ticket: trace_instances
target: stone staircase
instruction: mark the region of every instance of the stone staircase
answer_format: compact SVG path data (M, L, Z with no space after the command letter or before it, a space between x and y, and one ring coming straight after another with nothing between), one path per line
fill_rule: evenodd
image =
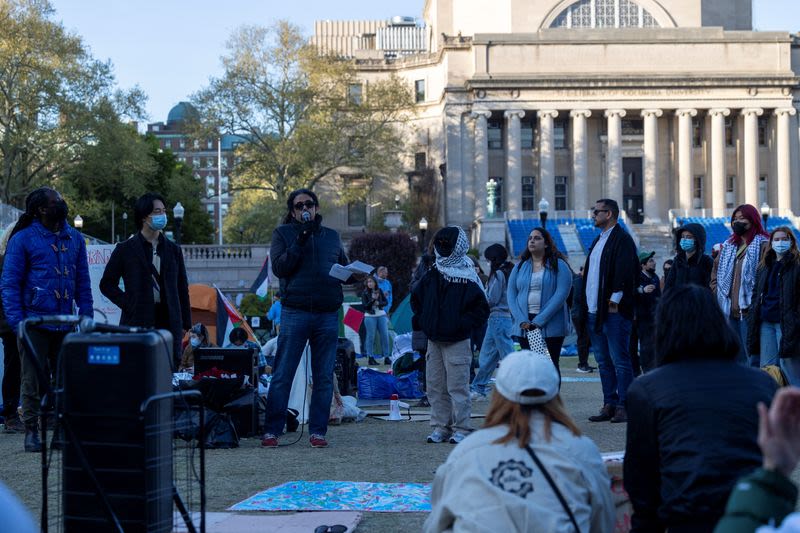
M666 259L674 257L674 240L671 231L671 226L667 224L646 223L634 226L639 239L639 250L654 251L657 268L657 272L660 276L662 272L661 266Z
M558 229L567 252L568 256L568 261L573 270L577 272L582 265L583 267L585 260L585 253L579 239L574 224L559 224Z

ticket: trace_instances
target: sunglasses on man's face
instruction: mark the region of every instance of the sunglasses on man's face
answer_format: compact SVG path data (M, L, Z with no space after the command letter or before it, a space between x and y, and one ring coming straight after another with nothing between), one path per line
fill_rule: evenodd
M607 209L594 209L593 211L593 215L596 216L600 213L609 212L609 210Z
M305 208L310 209L315 206L315 203L311 200L307 200L304 202L298 202L294 204L295 211L296 210L302 210L305 206Z

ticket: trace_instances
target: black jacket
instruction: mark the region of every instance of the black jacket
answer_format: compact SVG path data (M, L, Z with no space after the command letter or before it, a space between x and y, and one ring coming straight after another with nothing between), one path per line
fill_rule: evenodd
M600 332L608 313L608 301L613 293L623 291L623 296L618 307L618 312L628 320L632 320L634 313L634 293L639 265L635 244L629 234L618 224L612 229L601 255L598 288L598 306L595 327L596 332ZM584 283L587 283L586 277L589 272L591 253L598 241L599 235L593 242L587 255L584 268ZM587 303L584 298L581 304L583 313L588 313Z
M628 389L627 408L628 419L624 473L624 483L634 510L631 533L659 533L668 528L670 533L711 531L723 513L728 496L737 479L750 473L761 465L762 455L757 443L758 423L757 402L769 404L776 390L776 382L765 373L731 361L699 360L666 364L636 379Z
M781 340L778 352L779 357L784 358L800 356L800 263L796 260L790 260L781 266L778 276L780 286L779 293L779 302L781 321ZM760 342L761 308L770 269L775 260L774 253L767 256L767 266L758 270L750 311L747 318L748 322L748 349L750 354L760 355Z
M640 270L634 299L635 303L635 316L638 321L653 321L656 307L661 296L660 281L657 275L653 274L652 276ZM655 290L650 293L646 293L642 290L649 285L655 285Z
M151 268L151 259L146 252L143 243L143 238L138 233L116 246L105 269L99 285L102 294L123 310L119 324L131 326L152 327L156 326L156 307L154 301ZM168 330L172 333L175 346L174 357L179 357L181 353L180 346L184 330L189 330L192 326L187 277L182 252L179 246L161 235L158 244L161 263L160 275L161 297L162 303L166 304L169 318ZM124 291L118 286L121 278L124 284Z
M373 314L374 309L381 310L387 305L388 301L382 290L377 289L378 294L378 298L373 298L373 291L365 287L361 294L362 304L365 313Z
M673 287L693 283L710 289L710 281L713 268L713 259L705 253L706 233L702 225L691 223L676 229L674 233L676 255L673 261L673 265L665 278L664 292ZM696 250L692 257L687 260L686 252L680 248L680 236L683 231L688 231L695 236L696 244Z
M573 299L570 309L571 317L574 323L581 323L585 322L587 318L586 313L587 309L585 299L585 289L583 277L580 273L573 274L572 288L571 292Z
M423 330L430 340L441 342L455 342L470 338L473 329L483 326L488 320L489 308L484 291L474 282L447 282L434 266L423 277L412 291L410 301L411 308L414 314L412 318L412 326L414 330Z
M277 227L273 232L270 253L273 272L280 280L281 302L283 306L310 312L329 312L338 311L343 301L342 282L328 274L335 263L343 265L349 264L337 231L321 225L322 217L316 214L312 235L304 243L298 242L301 224L295 221Z

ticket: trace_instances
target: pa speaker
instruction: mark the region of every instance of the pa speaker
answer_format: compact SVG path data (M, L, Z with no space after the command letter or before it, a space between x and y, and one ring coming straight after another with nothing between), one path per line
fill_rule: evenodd
M72 334L65 337L60 360L60 390L57 407L72 431L63 433L65 440L62 459L62 508L64 531L87 533L113 530L90 475L90 468L125 532L169 532L172 528L172 399L153 403L143 416L139 413L142 403L152 396L171 392L172 336L164 330L156 332L107 334L103 333ZM79 450L87 460L89 469L80 459Z

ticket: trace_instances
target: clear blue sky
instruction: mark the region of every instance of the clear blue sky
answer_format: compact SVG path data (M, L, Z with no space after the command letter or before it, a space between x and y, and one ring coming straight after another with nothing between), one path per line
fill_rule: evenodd
M82 36L98 59L110 59L115 67L115 75L121 87L128 88L138 84L149 97L147 107L149 122L164 121L171 107L205 85L210 77L220 74L220 57L224 51L224 44L232 30L243 24L268 25L279 19L288 19L301 27L308 35L312 35L314 20L337 19L382 19L397 15L421 16L424 0L283 0L230 0L226 2L199 0L51 0L57 18L70 30ZM754 27L760 30L800 31L800 2L796 0L754 0Z

